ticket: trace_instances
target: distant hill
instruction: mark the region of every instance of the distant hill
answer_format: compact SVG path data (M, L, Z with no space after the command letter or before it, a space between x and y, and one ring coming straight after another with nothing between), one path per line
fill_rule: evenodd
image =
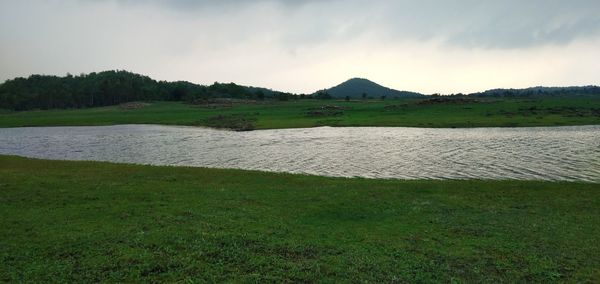
M424 95L416 92L400 91L389 88L380 85L367 79L359 78L352 78L334 87L325 90L333 97L338 98L345 98L347 95L351 98L362 98L364 93L368 97L378 98L385 95L388 98L420 97Z
M553 97L564 96L566 97L571 96L585 96L592 97L600 96L600 86L582 86L560 87L547 87L539 86L537 87L533 87L521 89L493 89L482 92L469 94L470 96L483 97L530 97L549 96Z

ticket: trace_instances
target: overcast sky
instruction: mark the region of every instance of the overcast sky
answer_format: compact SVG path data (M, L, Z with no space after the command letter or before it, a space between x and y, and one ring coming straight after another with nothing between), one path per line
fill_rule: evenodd
M556 86L600 84L600 0L506 0L488 1L484 0L354 1L268 1L116 0L112 1L92 0L39 0L0 0L0 81L30 74L75 74L114 69L124 69L162 80L184 80L208 85L215 81L260 86L291 92L307 93L334 85L352 77L363 77L396 89L433 93L471 92L500 87Z

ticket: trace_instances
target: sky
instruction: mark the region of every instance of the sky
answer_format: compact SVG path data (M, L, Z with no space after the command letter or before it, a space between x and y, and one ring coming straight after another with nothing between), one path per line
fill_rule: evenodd
M0 0L0 81L33 74L61 75L86 73L107 70L125 70L146 75L158 80L184 80L201 84L211 84L216 81L258 86L296 93L309 93L335 85L353 77L366 78L391 88L428 93L467 93L496 88L518 88L536 86L600 85L600 0L421 0L417 1L399 0L248 1L136 0Z

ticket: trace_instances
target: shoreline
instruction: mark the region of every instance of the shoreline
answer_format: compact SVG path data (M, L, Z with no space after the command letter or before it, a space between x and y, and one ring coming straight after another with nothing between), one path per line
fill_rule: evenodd
M0 129L29 128L41 128L64 127L100 127L123 126L157 126L174 127L195 128L221 131L240 132L268 131L271 130L295 130L321 128L399 128L422 129L438 129L442 130L451 129L463 130L474 129L509 129L507 128L522 129L549 128L584 127L589 127L600 126L600 123L596 124L580 124L558 125L542 125L520 126L483 126L461 127L443 127L411 126L395 126L375 125L371 126L367 125L358 125L354 126L350 125L327 125L307 127L294 127L272 128L259 128L251 130L238 130L227 128L217 128L208 126L200 125L172 124L148 123L117 123L115 124L79 124L57 125L36 125L14 126L0 127Z
M50 159L10 154L0 154L0 159L5 158L9 158L26 159L35 161L58 162L87 163L96 163L112 165L150 167L173 169L204 170L236 171L245 172L249 175L256 174L286 175L300 177L351 180L383 181L398 182L417 182L421 181L426 182L501 182L509 183L514 182L531 182L554 183L592 184L600 184L600 181L566 180L554 179L556 180L546 179L527 179L509 178L503 179L481 178L389 178L366 177L356 176L342 176L324 175L305 173L297 173L282 171L256 170L252 169L203 166L169 165L123 162L100 160L87 160L83 159L79 160L65 159Z

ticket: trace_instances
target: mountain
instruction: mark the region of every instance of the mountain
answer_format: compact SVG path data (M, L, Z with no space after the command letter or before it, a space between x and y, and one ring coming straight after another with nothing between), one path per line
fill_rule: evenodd
M392 98L421 97L423 94L405 91L400 91L385 87L378 84L367 79L359 78L352 78L334 87L325 90L333 97L338 98L345 98L347 95L351 98L362 98L364 93L368 97L378 98L385 95L388 98Z

